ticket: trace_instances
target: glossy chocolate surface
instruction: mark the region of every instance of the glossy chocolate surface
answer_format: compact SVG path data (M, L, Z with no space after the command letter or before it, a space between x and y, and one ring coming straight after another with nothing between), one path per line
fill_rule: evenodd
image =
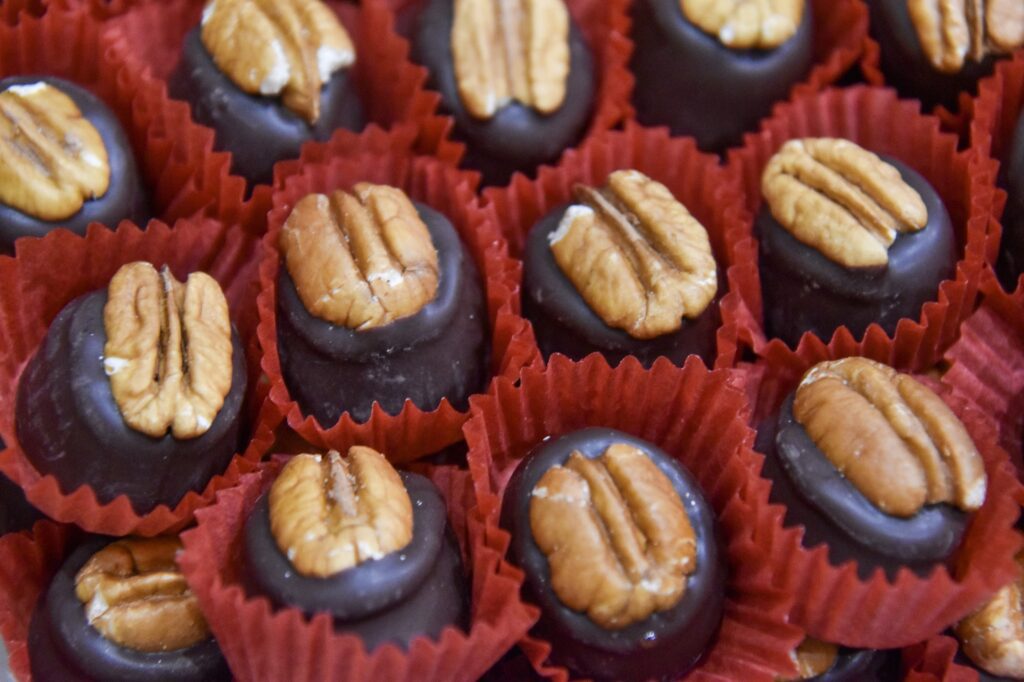
M1003 231L999 267L1001 280L1006 288L1011 291L1015 289L1019 275L1024 271L1024 111L1015 126L1013 139L1001 170L1003 183L1007 191L1008 197L1003 219Z
M830 260L814 248L799 241L776 221L765 202L755 221L755 232L760 241L760 266L766 330L769 337L778 337L794 348L804 332L811 332L827 342L838 327L846 325L857 339L875 321L890 335L903 317L918 321L924 303L938 299L938 286L944 280L954 278L958 246L951 221L939 195L921 175L895 159L881 157L900 171L902 178L922 196L928 212L928 225L918 232L899 234L888 250L889 264L881 268L848 269Z
M851 560L856 561L859 575L865 580L880 566L891 579L901 567L907 567L924 577L945 561L957 550L969 520L968 515L948 504L928 505L911 518L899 518L880 511L847 480L818 448L792 414L793 393L784 402L776 418L767 420L758 431L758 449L766 455L763 475L772 481L771 501L786 506L785 525L790 526L802 525L805 529L803 543L808 549L824 542L828 547L829 562L836 566Z
M826 672L814 677L808 678L802 682L886 682L901 679L899 664L899 650L891 650L849 649L841 646L833 666Z
M638 120L645 125L669 127L673 134L693 136L702 150L717 151L740 144L743 132L755 130L759 120L769 114L774 103L787 97L791 87L809 73L813 58L813 22L809 2L805 7L802 21L796 33L786 42L772 50L734 50L723 45L717 37L706 33L684 17L679 0L636 0L632 5L633 28L631 36L635 44L631 68L636 77L634 97Z
M925 109L930 109L936 105L942 105L953 111L957 111L959 93L975 94L977 81L992 72L997 57L990 55L980 62L967 58L962 70L954 74L946 74L936 69L924 53L907 8L907 0L868 0L870 11L870 29L872 37L879 43L882 70L885 76L886 84L897 89L901 96L921 100Z
M647 368L660 356L664 356L677 365L681 365L689 355L695 354L711 365L715 356L716 331L719 324L718 295L701 315L692 320L684 318L681 330L652 339L636 339L623 330L610 327L593 311L558 265L550 249L548 235L555 231L569 205L565 204L545 215L532 229L528 236L524 255L523 300L524 315L532 322L538 344L545 358L557 352L576 360L581 359L592 352L600 352L613 366L630 354L636 357ZM719 297L725 279L719 271Z
M417 203L416 207L427 227L438 254L440 277L436 297L415 314L381 327L360 331L338 326L311 315L304 307L286 267L282 264L278 281L277 314L279 350L282 370L289 392L306 414L311 414L324 426L333 425L346 410L356 422L368 421L374 400L389 414L398 414L407 399L424 410L434 410L446 396L458 409L465 409L469 395L482 388L488 364L487 313L480 280L475 265L447 218L432 209Z
M427 68L430 74L428 85L441 93L444 110L455 118L455 135L468 144L463 166L481 171L484 185L501 185L507 183L514 171L531 173L536 166L556 160L563 150L575 144L582 136L589 122L594 102L597 83L592 55L575 21L570 21L570 66L565 99L560 109L549 115L543 115L515 101L502 108L489 120L476 119L465 110L460 99L451 53L450 39L453 22L453 0L431 0L420 13L412 41L412 59Z
M303 143L312 140L325 141L339 127L359 132L366 124L364 110L350 69L340 69L324 85L321 92L320 118L313 125L284 106L279 98L250 95L239 89L230 78L221 72L202 44L199 28L188 32L183 45L181 61L167 83L171 97L189 101L194 121L215 129L215 149L232 152L232 172L243 176L253 183L271 182L273 165L280 160L297 158Z
M512 535L509 553L511 561L524 570L526 577L523 589L524 598L541 607L542 615L534 633L553 644L551 660L581 675L602 679L642 680L651 678L680 677L697 663L717 631L722 618L726 573L724 558L716 538L714 512L705 499L696 480L670 456L653 445L628 434L605 428L588 428L540 444L518 465L504 493L501 523ZM672 483L682 501L697 539L696 571L688 576L683 596L676 606L620 630L607 630L595 624L585 614L571 610L562 603L551 588L548 561L533 540L529 514L532 491L546 471L565 462L574 450L589 458L597 458L613 443L627 443L644 451Z
M244 350L237 333L233 329L232 384L222 407L207 432L196 439L178 440L169 433L158 440L133 429L125 423L112 394L103 361L106 334L102 312L108 296L105 289L73 299L54 319L41 346L24 371L18 387L16 411L17 438L28 459L42 475L53 474L66 494L85 484L91 486L100 502L108 502L121 494L127 495L137 513L146 513L161 503L173 507L189 490L202 491L211 477L224 471L239 446L243 404L247 382Z
M34 612L29 629L28 644L32 676L38 682L55 682L67 680L107 682L130 680L134 682L200 682L230 680L231 676L215 640L211 638L194 646L170 652L142 652L122 647L106 638L87 621L84 606L75 594L75 576L89 558L113 539L99 538L85 543L73 552L58 571Z
M146 192L135 161L131 145L117 118L105 104L89 91L65 80L47 76L20 76L0 80L0 92L14 86L44 82L61 91L71 99L100 135L107 151L110 174L109 188L102 197L86 200L78 212L66 219L55 221L46 221L24 213L10 206L0 203L0 253L13 253L15 240L21 237L41 237L60 226L79 234L84 234L88 225L97 222L114 229L122 220L130 220L143 227L151 216Z
M413 638L423 635L436 639L446 626L465 627L468 600L459 547L447 526L445 505L437 488L427 479L416 474L400 472L413 505L413 538L407 547L378 559L365 562L328 578L309 577L298 573L278 546L270 528L268 496L259 499L245 526L242 558L247 583L254 593L267 595L277 608L295 607L308 614L327 611L333 615L336 631L359 634L369 651L386 642L394 642L406 648Z

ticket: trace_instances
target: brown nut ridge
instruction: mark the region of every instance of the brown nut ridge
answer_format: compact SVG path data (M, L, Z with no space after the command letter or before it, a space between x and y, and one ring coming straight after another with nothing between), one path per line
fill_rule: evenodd
M907 0L910 18L924 53L936 70L945 73L958 73L968 60L980 62L990 54L1008 54L1024 45L1024 4L1019 0Z
M281 95L284 106L313 124L319 119L321 88L337 70L350 66L355 62L355 51L350 37L333 12L321 0L213 0L205 6L201 27L201 41L219 68L244 92L255 95L274 96Z
M774 218L799 241L812 247L834 262L849 268L881 267L888 263L888 248L899 233L922 230L928 223L927 209L919 193L904 182L898 170L871 152L847 140L831 138L808 138L789 141L771 158L762 175L762 192Z
M475 118L486 120L492 118L496 112L514 100L543 114L551 114L560 108L565 99L570 65L569 34L569 14L564 0L454 0L454 18L451 36L451 50L458 92L465 108Z
M335 191L329 196L321 194L307 195L296 204L283 227L280 242L286 266L305 308L314 316L332 323L359 330L371 329L417 313L436 296L440 276L438 256L426 226L404 191L393 187L360 183L351 192Z
M840 360L818 363L805 374L795 394L793 414L817 446L846 478L881 511L899 517L914 516L925 504L950 503L965 511L976 511L985 501L987 480L983 462L969 434L954 413L935 393L909 375L899 373L890 367L862 357L853 357Z
M549 561L552 590L567 607L585 613L594 623L607 629L621 629L678 604L685 590L687 576L696 571L696 538L680 497L670 482L645 453L632 445L617 443L609 446L600 458L589 459L574 451L564 466L553 467L544 474L531 492L530 522L533 538Z
M107 639L123 647L144 652L171 651L190 647L210 638L210 631L196 599L175 562L175 554L183 548L177 537L160 537L147 539L132 538L115 541L94 554L77 573L75 580L76 595L85 608L87 621Z
M205 273L191 273L184 284L175 279L166 266L159 273L150 263L136 262L122 266L110 282L104 312L104 324L107 340L104 349L104 365L114 399L125 422L134 429L155 438L163 437L169 430L176 439L198 438L209 429L221 408L232 384L232 335L227 302L217 281Z
M965 654L977 665L993 675L1017 679L1024 678L1024 589L1024 574L998 591L989 602L957 624L955 628ZM1024 568L1024 555L1017 555L1017 564Z
M838 645L822 641L809 637L805 637L798 647L790 652L790 657L798 670L798 678L786 678L778 677L777 680L789 682L793 680L804 680L814 678L830 670L836 662L838 655Z
M714 36L724 45L732 49L774 49L789 40L796 32L802 20L805 0L679 0L684 17L704 32Z
M611 173L604 188L599 189L578 185L573 189L577 202L568 208L557 230L549 235L550 247L556 263L587 303L608 326L622 329L635 338L648 339L681 329L683 318L696 318L706 310L717 292L717 269L706 230L672 194L665 186L634 170L622 170Z
M366 561L377 559L403 548L411 542L413 533L413 511L408 493L399 475L382 454L368 447L352 446L344 459L336 449L323 456L307 454L292 457L272 486L269 495L269 510L271 531L276 543L298 572L306 576L329 577Z
M83 115L72 99L58 89L44 82L14 85L0 93L0 202L41 220L54 221L69 218L80 210L86 200L103 196L109 187L110 171L107 151L99 132Z

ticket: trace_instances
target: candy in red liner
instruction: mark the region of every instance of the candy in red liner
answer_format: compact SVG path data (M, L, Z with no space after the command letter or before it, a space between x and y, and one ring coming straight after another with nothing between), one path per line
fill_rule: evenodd
M30 502L53 519L76 524L89 531L114 535L154 535L186 526L196 508L212 502L215 491L234 483L240 474L250 470L273 441L273 429L281 418L265 399L267 388L258 381L258 353L255 341L255 319L250 302L257 272L255 253L258 243L237 227L231 228L211 220L179 221L173 229L154 220L146 231L125 222L116 232L94 225L81 237L60 229L41 239L20 241L16 258L0 261L0 278L4 283L0 313L4 326L0 373L4 378L0 399L0 432L8 448L0 454L0 470L21 486ZM15 425L15 398L20 375L42 341L51 322L68 302L87 292L105 287L121 264L143 259L159 266L166 264L179 273L204 270L220 283L246 349L249 392L246 398L243 432L246 436L244 449L233 458L223 474L213 477L203 490L186 494L172 509L162 505L147 514L137 515L124 495L102 504L88 485L64 491L53 476L41 476L21 451Z
M433 159L400 154L332 158L320 164L309 164L296 169L297 174L282 179L282 184L274 196L274 207L269 216L269 231L264 239L260 272L260 294L257 301L260 317L258 334L263 350L263 369L269 380L271 400L287 418L289 425L308 441L323 448L331 440L352 440L359 443L378 442L391 461L402 462L435 452L459 440L465 415L445 399L425 410L406 400L398 414L388 414L376 401L369 411L369 418L360 422L347 412L335 423L323 424L301 409L285 380L280 351L280 302L282 259L278 244L282 227L296 203L308 194L347 190L361 182L395 186L407 193L410 199L426 207L434 217L439 214L454 227L465 253L475 266L484 291L488 328L485 344L490 347L490 367L482 367L487 374L514 376L523 365L534 361L536 351L525 322L517 315L518 264L507 256L507 248L489 212L479 208L474 197L474 177ZM417 323L419 314L400 321ZM390 325L372 331L388 333ZM352 339L363 343L358 331Z
M530 230L554 210L573 200L573 188L577 183L593 187L604 186L611 171L623 169L637 170L665 186L707 230L718 266L718 294L711 306L718 306L720 319L711 335L717 334L717 352L712 348L704 360L727 367L734 362L736 345L727 329L756 327L760 308L760 286L757 280L756 243L750 236L750 223L736 175L721 168L716 157L699 152L690 138L671 138L664 129L647 129L628 122L624 131L599 132L578 148L566 152L557 166L540 168L535 181L517 175L508 187L486 189L483 194L484 200L493 209L514 253L522 257ZM586 354L578 348L553 349L565 353ZM530 292L524 289L524 297L531 297ZM703 314L715 314L711 309Z
M1022 541L1013 528L1024 491L1015 478L1006 452L998 444L996 432L988 420L965 400L931 381L931 385L962 421L984 461L989 484L985 503L971 518L962 541L950 559L950 568L940 564L923 578L903 567L890 582L879 569L866 578L859 577L855 561L833 566L824 545L808 548L803 545L803 527L789 525L766 541L776 587L797 598L789 619L816 638L857 648L887 648L905 646L924 639L956 622L1017 573L1013 558ZM869 344L862 349L851 343L833 352L821 345L804 344L795 352L773 344L756 365L745 367L747 392L754 406L752 423L759 424L772 417L809 368L822 361L859 354L889 365L895 363L889 343ZM772 503L771 508L783 512L783 508Z
M436 641L422 636L413 640L406 651L387 643L368 653L359 637L334 631L331 618L323 612L309 619L295 608L272 610L266 597L248 597L241 584L239 548L243 526L253 506L272 481L278 460L245 477L239 486L222 492L216 505L200 513L198 526L182 535L185 551L179 561L234 672L244 679L409 679L475 679L485 672L532 624L534 616L515 598L515 570L501 559L502 548L487 532L477 512L464 506L472 500L468 474L444 466L427 472L449 504L449 521L461 545L469 547L467 566L471 567L473 618L467 633L449 626Z
M0 537L0 560L6 568L0 575L0 629L8 655L9 666L16 679L30 680L28 648L27 642L29 625L39 597L49 585L51 579L63 560L70 541L79 534L73 528L48 521L40 521L30 531L8 534Z
M998 238L994 213L996 208L995 165L989 158L968 152L958 152L955 137L940 133L937 119L919 114L916 103L900 101L891 90L856 87L800 97L776 108L772 117L764 121L760 133L748 135L743 148L730 151L729 164L739 170L746 193L748 209L755 214L761 207L761 175L770 158L790 139L809 137L844 138L878 154L898 160L924 177L939 194L952 220L957 244L956 277L939 283L934 299L922 305L920 319L900 319L890 337L876 324L869 325L858 343L865 347L886 341L897 349L901 356L916 355L914 362L898 361L900 365L922 370L938 361L944 348L955 338L957 326L973 309L978 279L985 260L993 257ZM817 339L814 334L804 333L799 343L818 346L824 340L834 351L847 346L853 338L848 329L840 327L827 339ZM782 342L766 340L760 328L742 328L739 335L759 354L764 354L766 346Z
M748 408L742 393L736 389L737 376L726 370L709 371L693 357L681 369L659 359L648 371L629 358L613 369L596 353L576 364L559 355L552 356L546 370L531 367L523 371L518 385L506 379L497 379L486 396L474 399L465 431L469 448L469 462L478 504L489 525L489 533L507 543L509 534L498 526L498 515L506 485L522 458L541 442L594 425L620 430L654 444L686 467L695 478L717 515L717 532L728 567L725 615L719 634L693 674L708 679L773 679L775 675L796 674L789 656L803 635L785 621L793 599L773 586L764 543L781 532L781 510L767 506L768 483L755 476L761 459L752 449L754 433L746 426ZM547 661L552 644L529 635L519 643L540 675L565 681L571 673Z

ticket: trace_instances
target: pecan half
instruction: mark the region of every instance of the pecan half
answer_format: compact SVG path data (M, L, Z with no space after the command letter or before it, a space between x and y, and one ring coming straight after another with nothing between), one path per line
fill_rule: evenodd
M345 459L334 449L324 456L304 454L290 460L272 486L269 495L269 508L271 531L278 546L299 573L309 576L328 577L367 561L379 558L408 546L414 531L412 505L402 479L382 454L368 447L352 446Z
M717 292L717 269L706 230L672 194L665 186L634 170L623 170L611 173L605 187L600 189L578 185L573 189L577 202L567 210L557 230L550 235L550 247L557 264L591 308L611 327L622 329L637 339L649 339L681 328L683 317L694 318L702 314Z
M564 0L454 0L454 19L451 37L451 50L458 92L467 112L479 119L490 119L499 110L514 100L548 115L559 109L565 100L570 63L569 36L569 15Z
M814 678L823 674L832 668L838 656L838 648L835 644L824 642L807 636L794 650L790 652L790 658L796 666L798 671L798 678L776 678L780 680L804 680Z
M385 325L395 320L415 314L436 295L440 274L437 254L426 226L412 203L402 190L388 186L359 183L350 192L336 191L330 195L310 194L297 203L285 223L280 240L285 263L305 307L311 314L334 324L362 330Z
M104 323L107 339L104 349L104 364L114 398L126 423L134 429L156 438L164 436L169 429L175 438L186 439L201 436L211 427L232 385L233 363L232 335L227 302L217 281L205 273L191 273L184 284L175 279L166 266L160 273L150 263L136 262L121 267L110 282L104 313Z
M211 0L204 9L201 30L201 40L220 70L246 93L268 96L281 95L285 106L311 123L319 120L321 88L337 70L353 65L355 58L355 51L350 37L331 9L319 0Z
M681 9L685 17L704 32L717 37L722 44L732 49L772 49L784 43L796 33L803 16L805 0L680 0Z
M1017 679L1024 678L1024 574L998 591L992 599L975 612L962 620L955 629L966 655L976 664L993 675ZM1024 554L1016 556L1017 563L1024 569Z
M946 73L957 73L963 68L968 58L974 61L982 61L988 54L1008 54L1024 45L1024 4L1019 0L907 0L909 14L924 54L937 70Z
M552 588L560 600L573 610L582 611L595 623L607 629L622 629L657 612L673 608L683 596L687 576L696 570L696 537L680 498L667 477L645 453L630 444L618 443L609 446L600 458L590 459L574 451L564 465L551 468L542 476L530 494L530 524L534 540L549 562Z
M849 268L879 267L888 264L888 248L899 233L917 231L927 226L928 214L922 197L903 180L898 170L871 152L847 140L828 138L808 138L789 141L771 158L762 175L762 192L775 219L798 240L816 249L832 261Z
M883 512L901 517L911 517L926 504L950 503L966 511L978 510L985 500L987 480L982 460L969 434L954 413L934 392L908 375L899 373L890 367L860 356L816 364L804 376L796 392L793 407L794 417L829 460L867 498Z
M75 580L76 595L85 608L87 621L108 639L123 647L144 652L170 651L190 647L208 638L211 634L196 600L175 562L175 555L182 547L176 536L146 539L132 538L115 541L94 554L77 573Z
M110 173L107 151L100 135L69 96L44 82L10 86L0 94L0 203L42 220L52 221L66 219L79 211L86 200L103 196L109 187Z

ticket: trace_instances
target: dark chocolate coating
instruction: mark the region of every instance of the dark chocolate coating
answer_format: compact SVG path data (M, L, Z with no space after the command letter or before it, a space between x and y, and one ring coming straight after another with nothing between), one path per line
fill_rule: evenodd
M1008 196L1003 222L1002 245L999 266L1001 280L1006 288L1011 291L1015 289L1019 275L1024 271L1024 112L1017 121L1011 144L1003 166L1003 183L1006 188Z
M880 46L881 67L887 84L895 88L901 96L921 100L926 110L940 104L955 112L958 107L958 97L961 92L975 94L977 81L992 72L997 58L991 54L980 62L967 58L960 72L953 74L946 74L936 69L924 53L909 13L906 0L869 0L871 33Z
M316 123L311 125L308 121L284 106L279 97L266 97L248 94L239 89L230 78L220 71L202 43L199 29L195 28L186 35L183 45L181 61L167 83L170 96L190 102L195 122L215 129L215 148L232 153L231 171L244 177L254 184L268 183L272 180L274 164L281 160L298 158L302 144L311 140L326 141L338 127L359 132L366 124L363 106L350 69L339 69L321 89L320 115Z
M22 489L6 476L0 473L0 535L28 529L38 520L46 517L28 502Z
M455 118L455 136L468 144L463 166L481 171L484 185L505 185L515 171L530 173L540 164L554 162L565 149L575 144L582 137L591 116L596 90L596 79L591 52L576 23L570 17L570 66L564 102L558 110L547 116L517 102L512 102L498 111L490 120L475 119L463 107L454 70L450 41L453 22L453 0L431 0L420 14L412 46L412 58L427 68L430 74L428 84L441 93L443 108Z
M939 196L925 178L896 159L881 157L898 169L903 179L921 195L928 212L928 225L918 232L899 234L888 250L889 264L880 268L849 269L829 259L812 246L803 244L778 223L765 202L757 216L755 230L760 241L760 267L767 334L796 347L802 334L809 331L827 342L838 327L846 325L856 338L860 338L871 323L876 322L889 334L893 334L900 319L919 320L923 304L938 299L938 286L944 280L954 278L958 246L950 218Z
M810 4L805 2L803 18L795 34L786 42L772 50L737 50L726 47L714 36L704 32L685 17L678 0L636 0L632 5L634 51L630 65L636 77L634 97L638 120L647 126L668 126L673 134L693 136L702 150L719 151L741 143L743 132L755 130L759 120L769 114L774 103L786 99L791 87L809 72L813 59L813 21Z
M332 613L336 630L360 635L369 651L386 642L394 642L405 648L413 638L421 635L436 639L446 626L464 627L468 608L466 585L459 548L447 525L445 504L437 488L427 479L416 474L400 472L413 505L414 534L409 546L380 558L365 562L328 578L309 577L298 573L278 546L270 527L268 496L261 498L246 522L242 554L246 580L253 593L266 595L277 608L294 607L310 615L320 612Z
M436 297L415 314L374 329L358 331L329 323L308 313L285 266L279 270L277 315L279 350L282 371L290 393L306 414L312 414L324 427L335 424L346 410L356 422L368 421L374 400L389 414L398 414L407 399L423 410L434 410L446 396L458 409L465 409L469 395L482 388L488 363L487 312L476 267L464 248L456 231L444 216L425 205L415 204L438 253L440 276Z
M83 88L65 80L48 76L20 76L0 80L0 93L12 86L44 82L66 94L77 106L83 115L99 133L107 152L110 176L108 189L103 196L86 200L79 211L68 218L55 221L45 221L0 202L0 253L13 253L15 240L21 237L40 237L57 228L63 227L78 234L84 234L88 225L95 221L113 229L123 220L130 220L143 227L151 216L146 192L134 158L132 148L116 116L99 98Z
M66 494L85 484L91 486L100 502L108 502L121 494L127 495L136 513L146 513L162 503L172 507L190 490L202 491L211 477L224 471L234 453L238 451L243 402L247 383L244 349L236 331L232 332L232 384L223 405L207 432L196 439L178 440L169 433L157 440L126 425L112 394L103 361L106 336L102 312L108 296L106 289L81 296L67 305L53 321L40 348L29 363L18 385L16 416L17 437L28 459L42 475L53 474Z
M142 652L122 647L106 638L88 623L83 605L75 593L75 575L90 557L114 539L100 538L83 544L70 555L57 573L33 614L28 639L31 673L37 682L62 682L66 680L106 682L129 680L136 682L200 682L230 680L231 676L217 644L213 637L191 647L167 652Z
M865 580L880 566L891 580L902 566L924 577L951 556L959 545L969 520L969 515L948 504L928 505L911 518L899 518L880 511L849 482L817 447L792 414L793 397L792 393L783 403L776 419L770 419L759 428L758 447L766 456L763 475L772 481L771 501L786 506L785 524L789 526L802 525L805 529L803 545L810 548L825 542L828 548L829 561L836 566L851 560L857 562L858 574Z
M899 673L899 650L849 649L841 646L835 661L830 669L820 675L808 678L803 682L888 682L902 679Z
M557 352L577 361L592 352L600 352L613 366L629 355L635 356L647 368L659 357L664 356L677 365L682 365L688 355L698 355L707 363L712 363L715 354L716 332L719 322L718 297L695 319L684 319L680 330L648 340L634 338L623 330L610 327L593 311L558 265L551 251L548 236L556 230L569 204L563 204L545 215L531 230L528 236L524 256L523 295L524 314L532 323L538 344L545 359ZM719 287L721 291L724 279L719 271Z
M552 643L551 660L581 675L599 679L642 680L653 678L679 678L698 662L715 635L722 619L726 573L723 554L716 538L714 512L703 496L698 483L680 464L654 445L622 432L604 428L587 428L538 445L517 467L504 493L501 523L511 534L510 559L525 572L524 597L540 607L542 614L535 633ZM585 614L566 608L551 588L548 560L534 542L529 517L532 490L550 468L564 463L574 450L591 459L601 456L612 443L627 443L644 451L671 482L682 501L697 540L696 571L688 576L684 593L677 605L620 630L607 630L595 624Z

